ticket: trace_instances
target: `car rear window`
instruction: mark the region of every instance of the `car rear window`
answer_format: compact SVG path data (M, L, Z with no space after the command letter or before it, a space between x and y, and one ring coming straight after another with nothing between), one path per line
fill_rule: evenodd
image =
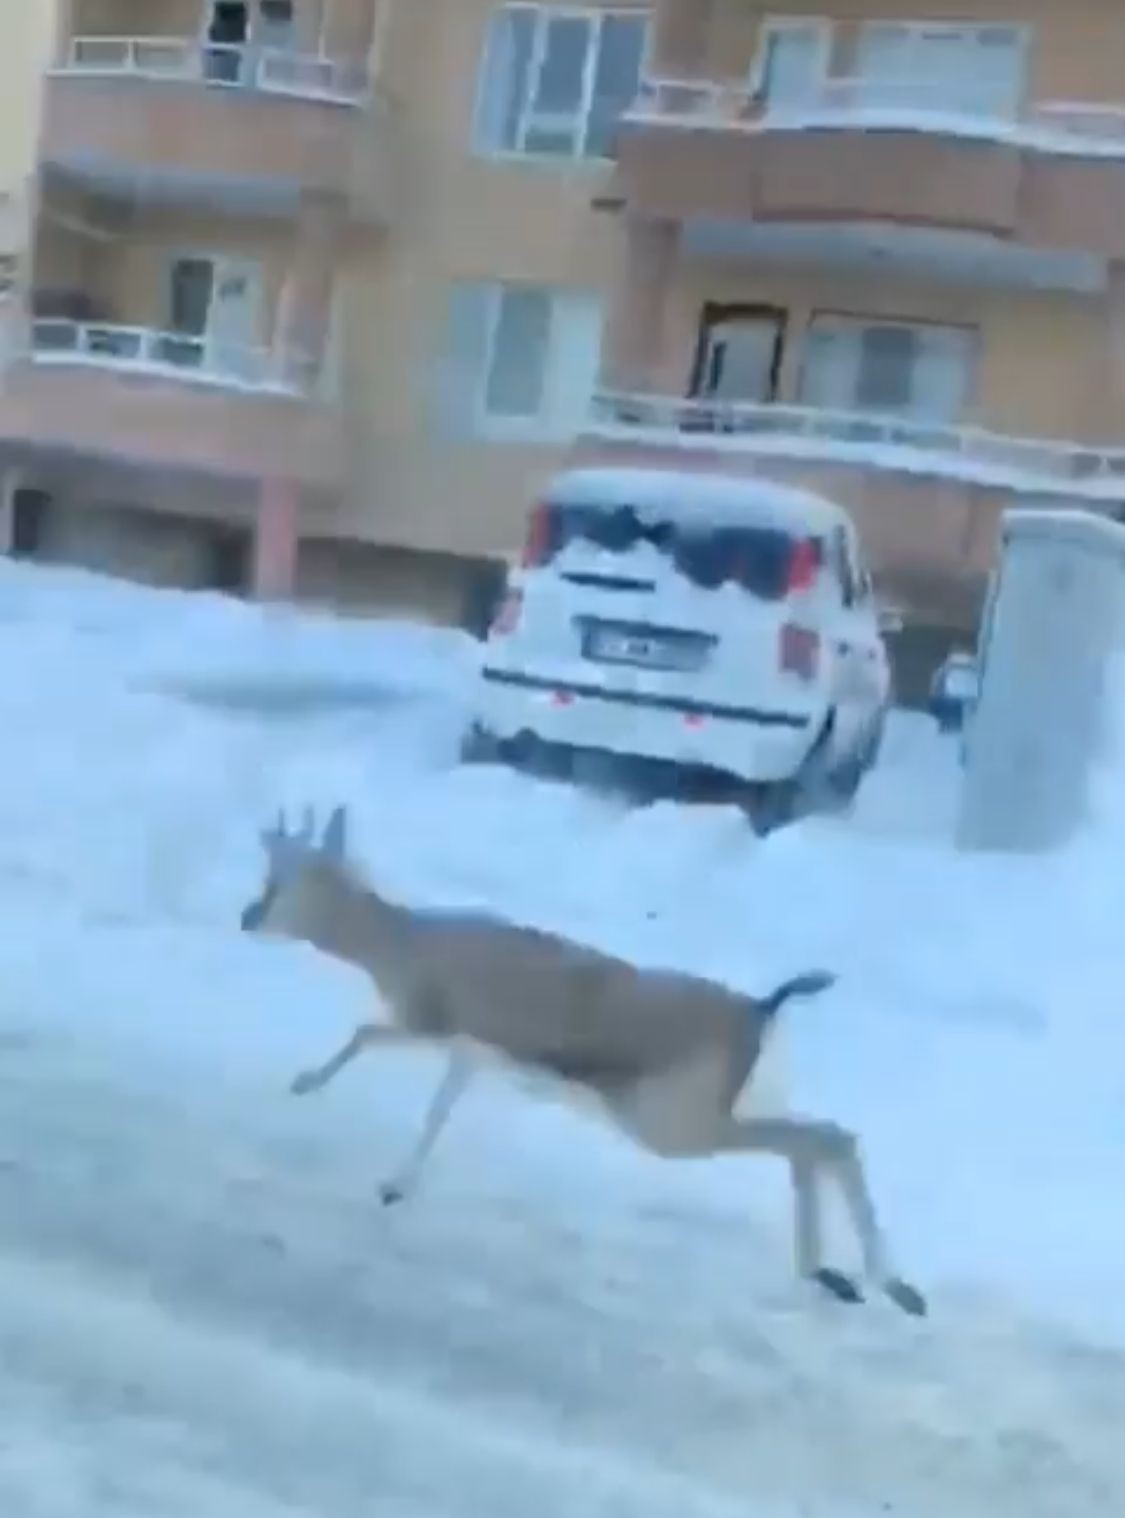
M611 553L623 553L643 542L666 554L683 576L701 588L715 588L732 581L762 600L782 599L789 587L791 569L799 544L807 550L811 542L779 529L762 526L716 527L643 519L631 505L608 507L554 503L538 507L532 518L525 565L549 564L567 545L582 540ZM819 540L815 540L818 560L820 555Z

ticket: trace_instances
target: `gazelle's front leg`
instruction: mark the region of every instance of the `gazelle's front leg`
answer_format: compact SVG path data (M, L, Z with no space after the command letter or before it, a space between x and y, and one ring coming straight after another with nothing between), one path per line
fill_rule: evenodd
M378 1024L362 1024L339 1052L322 1065L299 1073L292 1082L291 1090L294 1094L303 1095L324 1087L347 1065L367 1049L379 1046L386 1047L417 1042L414 1036L397 1028Z
M755 1120L730 1120L720 1149L730 1152L769 1152L789 1161L794 1191L795 1221L798 1270L844 1301L857 1302L863 1298L847 1275L822 1265L819 1202L816 1189L818 1175L828 1169L837 1176L861 1247L864 1271L902 1309L914 1315L925 1315L926 1302L920 1293L890 1271L885 1246L867 1186L855 1136L834 1123L781 1117Z
M468 1085L473 1069L472 1062L462 1053L455 1050L450 1055L445 1074L429 1106L420 1137L407 1159L393 1177L380 1188L381 1201L388 1206L404 1200L418 1184L425 1164L439 1136Z

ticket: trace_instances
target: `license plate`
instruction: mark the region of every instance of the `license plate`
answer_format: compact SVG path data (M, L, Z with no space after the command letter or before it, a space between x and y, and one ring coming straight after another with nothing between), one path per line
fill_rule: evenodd
M711 639L698 634L658 633L611 625L588 624L584 630L583 653L586 658L604 663L627 664L645 668L678 671L693 671L701 667Z

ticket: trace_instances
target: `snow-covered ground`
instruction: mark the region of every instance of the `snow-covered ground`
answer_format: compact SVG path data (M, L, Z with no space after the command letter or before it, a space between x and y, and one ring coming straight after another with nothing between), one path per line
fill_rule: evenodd
M623 811L608 801L454 762L473 651L461 638L417 628L340 623L0 563L0 1511L28 1518L505 1518L710 1518L951 1518L1064 1518L1125 1512L1125 1240L1119 1180L1125 1137L1120 879L1125 783L1108 776L1102 827L1057 859L958 858L949 842L956 778L953 752L921 718L896 722L882 769L851 821L809 823L759 844L728 809ZM349 801L363 857L386 891L415 902L483 904L649 962L698 969L754 991L814 964L840 972L834 993L787 1011L770 1064L797 1107L853 1123L864 1133L874 1187L904 1270L930 1292L932 1317L915 1323L884 1303L846 1309L793 1282L785 1179L763 1159L661 1165L559 1104L537 1103L496 1077L473 1088L413 1204L385 1214L375 1189L409 1144L440 1066L433 1055L367 1061L314 1101L285 1094L292 1072L327 1053L369 1007L361 980L303 948L246 939L236 918L261 878L255 829L281 803L327 805Z

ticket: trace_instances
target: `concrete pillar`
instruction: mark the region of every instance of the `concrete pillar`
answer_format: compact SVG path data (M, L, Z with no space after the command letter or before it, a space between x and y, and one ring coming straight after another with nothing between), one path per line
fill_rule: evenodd
M618 269L607 314L600 385L603 389L638 392L660 388L659 377L663 369L668 297L678 255L678 227L674 222L628 219L619 257Z
M291 596L295 585L300 529L300 489L293 481L272 478L261 481L253 543L252 594L258 600L281 600Z
M340 199L323 196L305 196L299 210L293 257L284 285L279 306L276 341L279 358L289 376L311 384L319 374L327 347L331 324L335 279L346 221L346 206Z
M63 65L69 58L71 38L76 34L76 23L80 23L80 0L56 0L55 9L55 28L52 51L56 66Z
M395 18L394 6L402 0L374 0L375 10L371 25L371 36L368 54L368 61L370 76L373 82L381 83L388 67L387 61L389 51L392 26Z
M708 44L713 0L658 0L653 25L651 56L649 71L653 76L675 79L706 78L708 71Z

